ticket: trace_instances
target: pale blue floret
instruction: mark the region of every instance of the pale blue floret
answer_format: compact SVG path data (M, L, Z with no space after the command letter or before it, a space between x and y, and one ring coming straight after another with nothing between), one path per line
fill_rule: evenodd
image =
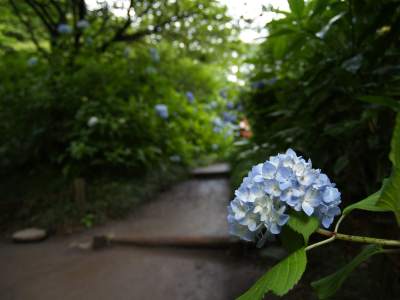
M88 21L84 19L79 20L76 24L77 28L82 29L88 28L90 25Z
M38 61L38 58L36 57L30 57L27 62L28 66L32 67L33 66L37 65Z
M314 213L314 209L320 205L321 201L320 191L311 188L306 191L306 192L303 198L302 197L301 206L302 210L309 216L310 216Z
M57 30L60 34L68 34L72 32L72 28L67 24L66 24L63 23L58 25Z
M187 94L186 95L188 102L192 104L194 102L195 98L193 93L189 91L185 93Z
M281 196L282 192L279 186L279 182L277 180L273 179L270 179L265 181L265 192L274 197L278 197Z
M255 165L244 179L241 185L235 192L235 199L230 203L228 219L232 233L246 240L253 240L257 237L280 233L281 229L288 221L290 217L288 210L302 211L309 216L316 216L324 227L328 228L332 223L335 217L341 213L339 206L341 202L339 191L326 175L317 169L313 169L311 161L306 161L301 157L297 156L293 150L289 149L286 153L270 157L268 161Z
M160 56L157 49L155 48L150 48L149 50L151 58L153 61L154 62L159 62L160 60Z
M331 203L335 201L340 198L340 194L337 188L336 188L329 186L325 188L323 192L323 201L326 203Z
M283 191L291 186L292 184L293 173L291 169L287 167L279 167L276 174L276 180L278 181L280 190Z
M168 113L168 107L166 105L162 104L159 104L155 105L155 108L156 112L160 118L165 119L167 119L169 114Z

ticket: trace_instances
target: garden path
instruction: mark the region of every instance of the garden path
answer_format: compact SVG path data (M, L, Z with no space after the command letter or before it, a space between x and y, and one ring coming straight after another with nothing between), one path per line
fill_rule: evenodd
M197 176L178 184L139 208L126 219L106 224L80 234L65 237L57 236L37 244L13 244L5 240L0 241L0 299L8 300L21 299L39 300L70 299L89 299L172 300L231 300L246 290L263 271L250 260L233 254L227 250L160 248L150 248L127 246L114 246L95 251L82 249L75 246L95 235L104 234L125 235L136 234L150 236L195 236L223 237L227 236L226 207L231 196L225 166L221 165L208 169L200 169L193 173Z

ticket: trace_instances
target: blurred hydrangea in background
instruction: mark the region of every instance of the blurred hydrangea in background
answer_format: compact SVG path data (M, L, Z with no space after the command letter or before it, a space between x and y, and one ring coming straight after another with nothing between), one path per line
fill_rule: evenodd
M38 58L36 57L30 57L27 62L27 65L31 67L37 65L38 61Z
M72 28L67 24L66 24L63 23L58 25L57 30L60 34L70 34L72 32Z
M157 115L163 119L167 119L169 115L168 112L168 107L164 104L159 104L155 105L155 108Z
M189 103L193 103L195 99L194 94L190 91L189 90L186 94L187 99Z
M91 116L93 117L90 117L87 123L88 127L94 127L99 121L99 119L95 116Z
M76 23L77 28L82 29L88 28L89 26L90 25L88 21L84 19L80 20Z

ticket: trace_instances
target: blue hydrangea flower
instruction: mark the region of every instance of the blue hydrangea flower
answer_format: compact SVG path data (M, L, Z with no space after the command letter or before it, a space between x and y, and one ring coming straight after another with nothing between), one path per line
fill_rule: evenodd
M177 163L181 162L181 157L178 155L173 155L169 157L169 160L172 162Z
M63 23L58 25L57 30L60 34L70 34L72 31L72 27L67 24Z
M159 62L160 60L160 56L157 49L155 48L150 48L149 50L151 58L154 62Z
M38 61L38 58L36 57L30 57L27 62L27 65L30 67L37 65Z
M99 120L96 116L92 116L88 119L87 123L88 127L92 127L96 126L97 123L98 125Z
M261 234L279 234L282 228L288 221L290 217L290 210L302 212L309 216L316 216L324 227L328 228L332 224L334 217L341 213L339 206L341 202L339 191L326 175L318 169L313 169L311 161L306 161L290 149L285 153L270 157L269 160L253 167L235 192L235 197L228 207L228 221L230 225L230 232L244 239L253 241Z
M84 19L79 20L76 24L76 27L80 29L85 29L89 27L90 25L88 21Z
M187 93L186 91L186 95L188 102L192 104L193 103L195 99L194 94L190 91L188 91Z
M219 93L222 98L226 99L227 97L227 93L225 89L224 89L219 92L221 93Z
M236 115L230 112L223 112L223 120L228 123L235 123L236 121Z
M167 119L169 115L168 112L168 107L164 104L159 104L155 105L155 110L158 116L163 119Z
M228 101L226 105L227 109L232 110L234 107L234 103L230 101Z

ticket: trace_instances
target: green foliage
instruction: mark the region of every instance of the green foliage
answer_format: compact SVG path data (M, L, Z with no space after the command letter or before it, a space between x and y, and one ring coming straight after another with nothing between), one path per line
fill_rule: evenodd
M237 40L237 31L226 11L226 7L214 1L199 0L193 1L132 1L124 17L114 15L111 6L104 5L91 9L86 1L30 1L0 0L0 76L2 80L0 87L0 178L19 174L24 177L53 170L56 178L62 177L64 188L68 190L71 179L82 176L89 181L109 175L111 182L121 177L145 177L152 172L163 173L177 166L186 167L223 158L227 155L234 138L232 126L216 133L213 122L226 108L227 101L235 101L236 87L226 80L226 69L232 62L232 51L240 52L242 46ZM52 225L61 213L85 224L96 222L102 201L98 201L85 216L76 216L75 206L59 195L61 201L47 201L37 196L37 203L29 203L29 196L19 198L21 210L28 209L20 216L37 215L37 207L53 216L48 223ZM121 204L114 203L107 212L124 211L134 203L120 198ZM157 103L168 106L168 119L161 118L155 110ZM222 89L227 90L228 100L219 94ZM187 97L188 91L195 96L192 104ZM79 21L84 21L84 27L79 27ZM42 185L44 195L47 185Z
M288 224L289 227L303 236L305 244L309 243L308 242L309 236L318 229L319 225L319 220L315 217L310 217L304 214L304 213L293 212L291 213L290 214L290 218Z
M377 203L378 206L391 211L395 214L398 223L400 226L400 168L393 168L393 173L383 186L382 191Z
M330 275L312 283L313 288L316 290L319 299L326 299L334 295L336 291L340 288L346 279L355 268L370 257L376 254L383 252L382 246L378 245L369 245L363 249L361 253L356 256L353 260L343 267L336 272Z
M400 113L398 113L394 130L391 143L391 151L389 157L393 164L392 174L387 181L383 184L382 191L377 203L377 206L381 207L384 209L388 209L394 213L396 217L397 222L400 226L400 165Z
M394 127L394 129L391 142L391 150L389 156L390 159L394 167L400 167L400 113L397 114L395 129Z
M306 254L304 248L301 248L291 254L286 258L273 267L258 280L247 292L236 300L259 300L263 299L263 296L270 291L279 296L286 294L301 278L305 270L307 262Z
M290 253L291 253L303 247L305 242L303 236L296 231L292 229L288 226L284 226L280 234L280 240L282 244L283 247Z
M146 48L137 50L126 59L122 54L122 50L109 58L87 58L84 65L70 74L68 68L55 70L43 62L32 68L23 65L25 58L12 55L7 57L0 69L4 83L0 90L0 104L3 108L0 113L3 121L1 126L2 162L5 168L19 168L36 163L57 165L62 167L69 174L75 175L84 174L98 167L130 168L134 169L168 164L170 156L179 155L184 163L191 163L194 159L206 154L211 150L212 144L218 144L221 154L227 149L230 139L225 139L224 134L214 133L212 121L218 114L218 110L211 112L206 109L210 99L219 99L223 108L223 99L218 98L218 93L223 84L210 78L218 71L217 67L199 65L189 59L177 60L176 56L166 47L165 51L160 50L163 60L156 64L151 62ZM170 113L168 120L163 120L157 116L154 106L160 103L167 105ZM186 91L193 91L197 100L193 105L188 102L185 95ZM93 126L89 126L88 122L93 116L99 121Z
M369 102L369 103L382 105L390 108L396 111L400 111L400 102L388 97L378 96L374 96L370 95L372 96L361 96L357 99L363 100L361 101Z
M310 1L289 1L291 12L281 13L282 18L267 23L268 37L261 45L258 52L249 62L255 65L248 89L243 92L246 110L254 133L253 143L246 149L256 149L265 157L285 150L289 147L312 158L314 165L324 170L329 176L334 178L345 199L358 199L379 189L379 184L390 172L390 165L386 158L389 151L390 130L394 122L394 113L382 103L398 108L400 96L398 70L400 62L398 43L400 13L397 1L363 1L314 0ZM251 154L241 159L249 160L258 155Z
M355 209L370 211L375 212L385 212L389 209L378 206L377 203L381 195L381 190L379 190L366 198L360 201L346 207L343 211L343 215L347 215L348 214Z

